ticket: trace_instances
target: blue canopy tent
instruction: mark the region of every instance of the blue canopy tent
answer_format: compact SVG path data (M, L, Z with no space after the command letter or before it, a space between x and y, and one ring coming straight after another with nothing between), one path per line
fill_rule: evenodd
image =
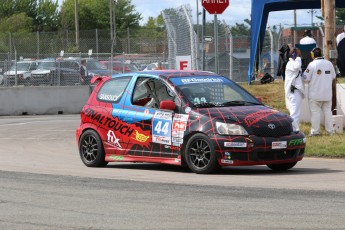
M321 0L252 0L251 23L250 59L248 73L248 83L249 85L254 76L254 69L257 63L254 62L259 59L255 57L261 53L262 46L264 39L266 28L269 12L274 11L281 11L297 9L317 9L321 8ZM336 8L345 8L345 0L335 0Z

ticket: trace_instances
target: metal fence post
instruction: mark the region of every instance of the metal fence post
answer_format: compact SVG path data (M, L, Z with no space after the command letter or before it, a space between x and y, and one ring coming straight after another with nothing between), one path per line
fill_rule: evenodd
M269 25L268 28L267 28L269 32L270 38L270 50L271 62L270 60L271 66L270 66L271 68L271 76L274 77L274 43L272 31L271 30Z
M39 56L40 50L40 42L39 31L37 31L36 35L37 33L37 59L39 59L39 58L40 54Z

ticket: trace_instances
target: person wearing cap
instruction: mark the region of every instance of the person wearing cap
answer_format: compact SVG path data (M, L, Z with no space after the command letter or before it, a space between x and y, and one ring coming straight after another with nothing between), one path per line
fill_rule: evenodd
M300 55L301 55L300 50L296 48L293 51L286 66L284 88L285 92L286 106L290 113L290 115L293 120L293 126L295 131L299 130L299 124L301 109L301 104L304 97L304 84L302 78L302 71L301 67L302 63Z
M314 38L312 38L311 30L305 30L303 36L304 37L300 40L300 44L305 45L312 44L316 44L316 40L315 42Z
M337 51L338 55L337 56L336 63L339 70L341 76L344 77L345 77L345 38L345 25L343 31L343 32L339 34L336 38L337 46Z
M336 76L335 70L333 65L330 61L326 60L322 57L322 52L320 48L316 47L311 51L311 55L313 60L308 66L306 70L304 71L303 76L304 81L308 82L308 94L309 104L311 115L311 127L310 136L316 136L320 134L320 116L322 111L324 115L325 123L324 121L326 132L333 135L334 131L332 117L332 83Z

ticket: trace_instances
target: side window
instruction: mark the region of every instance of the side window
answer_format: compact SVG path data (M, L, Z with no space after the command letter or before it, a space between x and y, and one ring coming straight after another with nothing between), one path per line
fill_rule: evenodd
M115 78L108 81L104 83L102 87L98 93L97 98L98 100L107 102L112 103L117 103L121 98L121 97L127 86L132 77L128 76L128 77Z
M135 86L133 95L132 100L132 104L134 105L143 106L151 108L159 108L159 105L161 101L166 100L173 100L176 98L173 92L169 89L164 82L158 79L141 77L137 81Z

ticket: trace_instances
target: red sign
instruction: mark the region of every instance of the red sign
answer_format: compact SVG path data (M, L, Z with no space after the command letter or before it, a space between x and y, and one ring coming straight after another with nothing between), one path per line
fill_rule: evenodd
M225 9L229 6L229 1L231 0L202 0L202 5L206 11L211 14L222 14Z

